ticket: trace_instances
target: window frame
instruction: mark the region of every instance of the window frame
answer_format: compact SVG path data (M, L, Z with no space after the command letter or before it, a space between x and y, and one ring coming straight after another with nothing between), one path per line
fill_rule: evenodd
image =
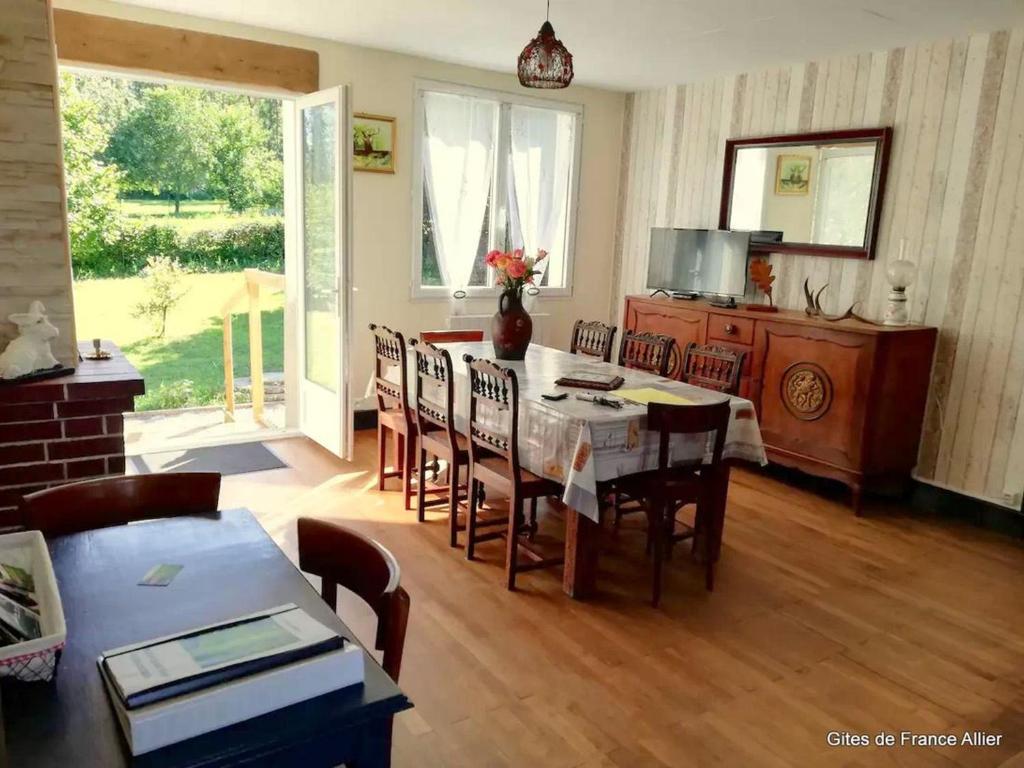
M574 260L580 191L580 178L584 122L584 108L582 104L530 97L510 92L426 79L416 79L414 83L414 105L412 166L412 277L409 294L413 300L450 300L453 290L448 286L422 286L422 230L424 183L422 156L425 121L423 93L438 92L480 98L499 102L499 120L492 185L494 204L490 208L490 240L492 244L506 240L507 194L500 190L507 190L507 163L502 161L508 157L510 141L510 107L514 105L553 110L571 114L575 117L573 159L568 189L566 248L564 259L565 284L557 287L543 287L539 297L571 297L573 293ZM492 282L487 285L470 287L466 292L468 298L495 297L499 292ZM492 272L488 271L489 282L494 278Z

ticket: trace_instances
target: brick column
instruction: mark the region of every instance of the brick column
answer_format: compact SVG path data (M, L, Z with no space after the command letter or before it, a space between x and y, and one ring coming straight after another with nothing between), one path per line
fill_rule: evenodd
M75 480L123 474L125 468L124 413L134 411L134 397L145 392L142 376L117 351L113 360L98 362L84 360L74 375L30 384L0 386L0 527L17 523L16 508L21 495ZM91 344L81 344L81 350L91 349ZM105 343L104 348L116 350L111 344Z

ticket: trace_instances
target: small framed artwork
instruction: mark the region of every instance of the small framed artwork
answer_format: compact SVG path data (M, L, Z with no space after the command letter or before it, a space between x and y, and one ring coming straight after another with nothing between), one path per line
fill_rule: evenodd
M784 154L777 157L775 188L775 195L803 196L809 194L811 165L812 160L810 156L802 155Z
M396 119L392 117L360 113L354 113L353 118L353 142L354 170L360 171L395 174L395 139Z

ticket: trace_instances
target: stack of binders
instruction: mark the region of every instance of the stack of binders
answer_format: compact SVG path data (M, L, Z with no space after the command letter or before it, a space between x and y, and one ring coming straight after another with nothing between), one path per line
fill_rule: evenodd
M364 651L311 617L297 606L287 605L190 631L108 651L97 662L133 756L138 755L364 681Z

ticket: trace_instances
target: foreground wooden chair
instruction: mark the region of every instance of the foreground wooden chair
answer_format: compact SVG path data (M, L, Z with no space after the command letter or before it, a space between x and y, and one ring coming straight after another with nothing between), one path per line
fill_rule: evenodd
M405 509L411 509L412 489L412 479L417 438L416 422L409 405L407 393L408 379L406 342L403 334L371 323L369 327L374 336L375 349L374 384L377 402L378 490L383 491L386 479L401 476ZM386 468L387 442L388 432L391 436L394 448L394 469L389 472ZM386 378L387 369L397 367L397 382Z
M425 331L420 333L420 340L432 344L460 342L482 342L484 339L484 330L467 329L465 330L447 330Z
M615 337L617 328L597 321L588 321L578 320L574 323L570 347L570 353L599 358L605 362L610 362Z
M684 349L682 369L682 380L693 385L722 392L731 395L738 395L741 372L746 355L745 351L738 352L725 347L713 345L700 345L690 341Z
M47 537L124 524L142 520L217 512L222 475L218 473L163 473L113 477L69 483L23 496L19 510L23 523L29 529L39 530Z
M476 543L501 536L506 537L506 581L508 590L515 590L516 575L520 572L564 564L564 557L546 558L531 547L530 541L536 529L537 500L542 497L563 495L563 488L560 484L533 474L520 466L518 437L519 397L517 376L513 370L500 367L486 359L475 359L468 354L463 357L469 366L470 386L469 446L470 474L470 506L467 523L467 559L474 559ZM477 534L480 486L509 499L508 523L506 531ZM483 418L488 412L492 417L497 413L507 414L509 419L507 432ZM524 518L524 503L530 501L530 521ZM520 547L528 559L527 563L519 563ZM521 542L523 533L530 538Z
M419 522L425 521L425 512L428 507L447 504L449 509L450 546L457 546L459 502L464 500L468 484L460 485L459 481L461 469L468 468L468 440L455 430L454 385L453 369L450 353L427 342L414 340L412 344L415 356L416 380L414 409L419 440L418 466L427 467L427 455L448 462L447 485L429 488L422 476L418 486L417 510ZM447 493L446 497L426 500L428 494Z
M669 375L672 353L675 342L671 336L651 333L640 333L632 331L626 331L622 339L619 353L618 364L628 368L646 371L663 377Z
M400 568L394 556L377 542L335 523L301 516L297 521L299 570L320 576L322 581L321 594L324 601L337 612L337 589L339 585L357 595L372 608L378 621L374 648L383 651L383 668L396 683L399 677L410 608L410 597L400 584Z
M731 413L729 400L714 404L681 406L652 403L648 405L647 428L659 433L658 465L656 470L622 478L618 482L618 487L627 491L631 499L643 499L643 507L648 515L648 533L653 549L652 604L659 605L662 588L662 567L666 553L676 542L698 536L703 541L706 589L712 590L714 579L714 555L718 550L723 521L714 507L715 489L723 467L722 454ZM673 435L713 435L710 461L676 466L669 465L669 446ZM678 508L695 503L697 507L694 527L685 526L678 532L675 514Z

